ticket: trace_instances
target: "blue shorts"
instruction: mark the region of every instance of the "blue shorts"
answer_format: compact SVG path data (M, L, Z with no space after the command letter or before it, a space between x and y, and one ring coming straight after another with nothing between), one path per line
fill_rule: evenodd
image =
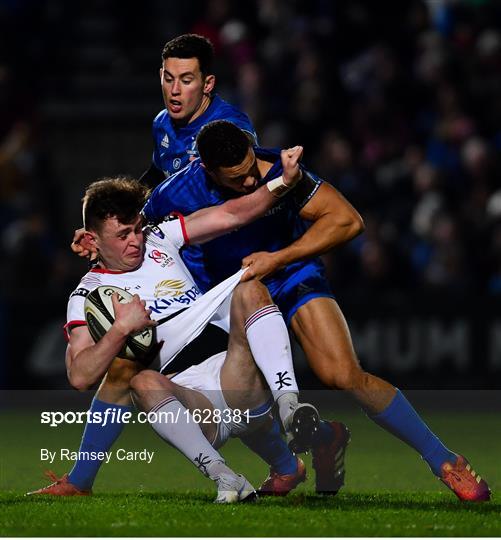
M315 265L306 265L298 269L286 270L280 273L280 277L265 282L274 301L279 307L287 325L290 325L291 320L298 309L312 299L319 297L335 298L322 269Z

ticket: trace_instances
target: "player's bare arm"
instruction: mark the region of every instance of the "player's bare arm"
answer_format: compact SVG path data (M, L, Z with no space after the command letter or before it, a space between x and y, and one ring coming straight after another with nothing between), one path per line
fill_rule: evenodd
M220 206L197 211L185 219L188 235L192 243L203 243L239 228L262 216L276 204L278 198L294 187L300 181L302 174L298 164L303 154L303 147L297 146L292 148L282 150L281 157L283 168L282 178L272 180L251 194L229 201ZM92 245L87 241L84 227L75 231L71 246L72 251L81 257L88 257L93 258L97 253Z
M68 378L73 387L82 391L86 390L101 380L111 364L124 345L129 334L134 333L148 327L156 326L157 322L150 319L150 310L145 309L145 304L136 294L130 303L120 303L115 292L112 299L115 316L115 321L106 334L95 344L86 326L75 327L71 332L66 354L66 365Z
M316 193L300 212L302 218L312 222L312 226L297 240L285 248L275 252L256 252L244 258L241 265L250 267L241 279L244 281L255 278L262 279L293 262L322 254L336 246L345 243L361 233L364 229L363 221L360 215L354 208L337 190L327 183L323 183Z
M283 168L282 178L272 180L252 193L228 201L221 205L203 209L193 213L185 218L186 231L191 243L203 243L244 226L261 217L276 204L278 197L284 194L294 187L301 179L302 173L299 167L299 161L303 153L303 149L300 145L290 149L282 150L281 157Z

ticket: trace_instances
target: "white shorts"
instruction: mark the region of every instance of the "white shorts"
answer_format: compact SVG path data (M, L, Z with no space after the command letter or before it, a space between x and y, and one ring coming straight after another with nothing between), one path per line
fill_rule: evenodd
M202 296L189 307L177 315L156 327L157 341L165 341L159 355L159 360L155 361L151 368L161 370L172 361L180 351L202 333L207 324L212 323L229 333L231 299L233 291L238 284L241 276L246 270L242 269L219 284Z
M214 441L211 441L212 446L217 449L225 443L229 437L238 437L257 429L267 418L273 404L271 400L267 407L261 407L259 413L255 415L250 414L248 410L238 411L229 407L225 400L221 386L220 375L222 367L226 357L226 352L221 352L211 357L199 364L191 367L171 377L176 384L202 393L211 403L215 411L220 411L217 416L221 420L216 422L214 414L212 417L218 428ZM202 412L202 421L207 415Z

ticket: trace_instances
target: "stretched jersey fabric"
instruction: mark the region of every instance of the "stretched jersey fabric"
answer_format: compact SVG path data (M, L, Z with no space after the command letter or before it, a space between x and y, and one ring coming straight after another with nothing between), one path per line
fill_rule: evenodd
M229 331L229 310L232 291L239 281L242 272L237 273L203 296L181 258L178 250L187 242L183 219L178 217L148 228L146 234L144 260L140 267L133 271L125 272L115 272L100 268L93 268L85 275L70 296L67 308L67 321L65 328L68 334L72 327L86 325L84 309L85 298L93 290L102 285L114 285L124 289L146 301L146 308L152 310L151 318L160 322L156 329L158 341L165 340L156 367L162 370L189 343L198 336L209 322Z
M251 253L258 251L274 252L288 246L307 230L309 223L299 217L299 212L317 191L322 181L315 175L308 173L314 181L314 188L301 200L297 200L293 191L281 199L276 206L269 210L265 216L238 230L199 246L190 246L183 249L182 256L201 290L206 291L241 268L242 259ZM202 208L223 203L230 198L240 195L217 186L206 173L198 158L184 169L157 187L143 209L146 218L155 223L173 211L186 215ZM291 264L264 281L275 301L280 307L288 322L295 311L304 301L300 298L316 296L332 296L324 274L324 266L318 257L305 261L299 261ZM269 173L261 180L261 184L280 175L283 171L279 151L255 147L256 157L273 163ZM279 291L284 294L280 299Z
M215 95L206 111L193 121L181 127L175 127L166 109L160 112L153 121L153 132L154 144L153 163L158 169L162 170L167 178L174 173L185 167L189 162L190 158L198 156L196 145L196 137L201 128L210 121L224 119L232 122L247 133L256 141L257 137L251 122L247 115L232 105Z

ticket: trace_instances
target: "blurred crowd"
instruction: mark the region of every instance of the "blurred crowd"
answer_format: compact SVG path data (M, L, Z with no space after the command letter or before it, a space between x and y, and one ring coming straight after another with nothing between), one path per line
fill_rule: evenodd
M423 290L460 294L501 294L501 3L494 1L415 1L392 3L345 1L286 2L277 0L256 1L252 14L230 14L230 2L214 1L192 29L211 36L235 81L229 96L250 114L256 125L261 144L275 146L300 143L305 146L305 162L342 192L365 217L366 234L326 259L335 288L362 298L365 294Z
M218 93L250 114L263 146L305 145L305 164L340 190L362 214L367 232L325 259L336 292L356 300L375 294L406 295L423 292L489 296L501 295L501 3L495 0L411 0L404 2L312 0L193 1L182 4L165 0L124 8L117 0L90 1L86 4L118 15L118 45L125 66L141 41L151 47L151 58L159 64L162 44L178 33L193 32L207 35L216 46ZM45 67L55 61L61 85L71 71L80 69L57 39L72 40L72 26L78 18L78 5L60 0L0 0L0 247L0 318L15 314L23 319L35 299L64 314L66 295L74 284L67 242L69 235L58 220L65 193L59 193L50 161L58 148L51 148L44 136L45 119L40 111L48 92L43 86ZM133 77L137 64L130 60L127 77ZM157 85L156 73L151 71L151 85Z

